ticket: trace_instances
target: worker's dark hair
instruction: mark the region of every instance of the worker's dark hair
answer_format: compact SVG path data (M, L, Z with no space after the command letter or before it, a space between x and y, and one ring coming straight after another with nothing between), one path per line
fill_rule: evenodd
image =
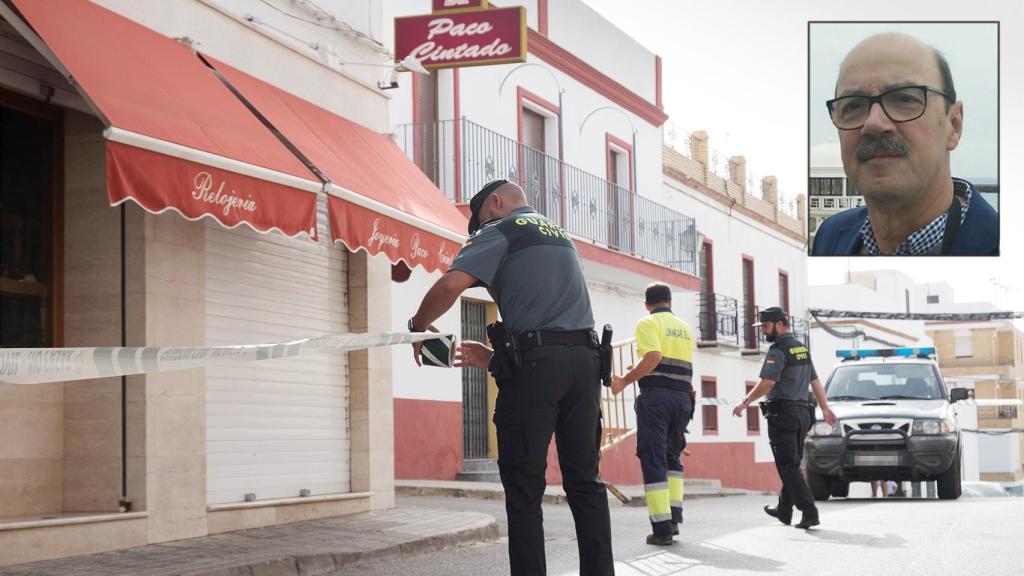
M672 296L671 289L667 284L661 283L654 283L647 286L645 293L645 302L650 305L671 302Z

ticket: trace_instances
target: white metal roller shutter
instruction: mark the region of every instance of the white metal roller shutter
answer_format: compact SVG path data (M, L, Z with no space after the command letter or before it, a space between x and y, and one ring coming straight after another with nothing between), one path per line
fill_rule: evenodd
M207 498L209 504L242 502L246 493L254 493L257 500L297 497L304 488L312 495L349 492L350 488L349 393L347 355L338 353L265 361L248 365L207 367ZM278 233L259 234L243 226L228 230L211 221L206 228L206 335L209 346L278 341L348 331L346 251L302 239L289 239Z

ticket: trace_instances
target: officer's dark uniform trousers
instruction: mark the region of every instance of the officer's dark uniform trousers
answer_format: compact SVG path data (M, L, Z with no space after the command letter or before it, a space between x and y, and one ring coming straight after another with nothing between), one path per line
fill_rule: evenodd
M599 477L600 437L600 381L599 350L586 345L550 345L534 347L522 353L523 365L512 377L501 382L494 413L499 451L498 464L506 495L510 563L512 575L546 575L541 503L545 487L546 462L552 431L556 439L563 484L575 522L582 576L614 574L606 488Z
M685 431L693 413L693 405L689 392L665 388L641 386L641 392L634 403L637 416L637 455L640 460L643 478L648 498L663 497L665 501L660 508L670 509L670 515L664 517L654 512L649 501L650 517L654 534L661 536L672 536L671 522L682 523L682 486L684 467L679 457L685 445ZM671 499L670 485L678 481L679 500Z
M779 497L778 509L782 511L791 511L794 506L810 517L817 517L818 513L810 490L800 469L806 435L812 424L811 410L807 403L781 400L773 400L772 405L772 412L776 414L767 418L769 438L778 472L783 484Z

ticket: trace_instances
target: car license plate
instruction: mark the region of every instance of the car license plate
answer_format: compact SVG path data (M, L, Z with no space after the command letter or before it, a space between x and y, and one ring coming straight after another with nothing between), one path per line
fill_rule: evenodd
M899 455L896 453L873 453L871 454L856 454L854 460L855 465L860 466L899 466Z

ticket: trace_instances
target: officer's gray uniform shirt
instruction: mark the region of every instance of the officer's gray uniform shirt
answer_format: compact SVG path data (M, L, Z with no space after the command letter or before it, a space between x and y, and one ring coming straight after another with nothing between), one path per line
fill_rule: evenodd
M759 378L776 381L767 396L768 400L784 399L791 400L806 401L808 397L808 388L811 381L817 378L807 347L793 336L786 334L779 338L770 348L767 354Z
M497 304L503 321L509 330L520 333L532 330L569 330L592 329L594 324L590 301L579 256L567 232L527 206L515 210L503 219L486 223L463 246L450 269L464 272L479 280L476 285L485 287Z

